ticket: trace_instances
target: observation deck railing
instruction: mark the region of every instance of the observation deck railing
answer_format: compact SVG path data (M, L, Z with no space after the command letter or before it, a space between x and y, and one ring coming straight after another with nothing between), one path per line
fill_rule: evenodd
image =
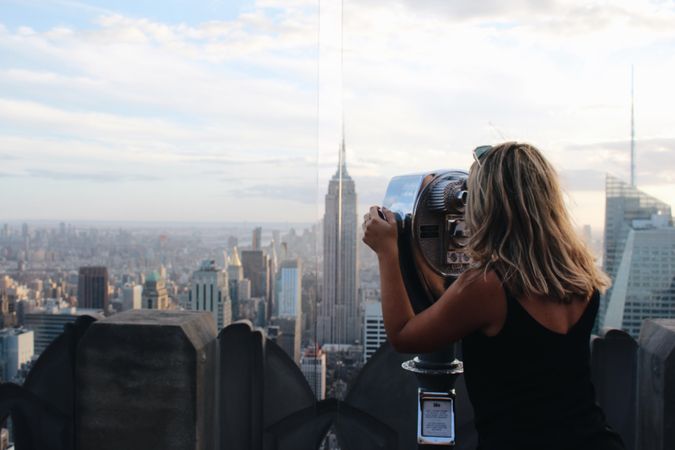
M317 449L330 427L334 428L342 449L416 449L416 379L399 365L411 356L397 353L385 343L363 368L344 400L332 399L317 401L298 366L275 344L245 322L231 324L218 334L209 313L138 310L126 312L98 321L84 316L69 326L38 359L23 385L0 384L0 419L12 414L16 450L192 449L197 450L290 450ZM666 450L675 448L675 320L648 320L643 323L639 343L622 331L610 330L592 339L592 371L599 403L604 407L610 425L620 432L629 450ZM471 406L461 377L457 384L457 449L473 449L477 445Z

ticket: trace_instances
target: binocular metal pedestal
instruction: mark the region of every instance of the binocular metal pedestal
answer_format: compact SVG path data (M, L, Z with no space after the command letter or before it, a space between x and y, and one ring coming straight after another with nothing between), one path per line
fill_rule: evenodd
M443 446L451 448L455 447L455 404L456 394L454 388L457 377L463 373L463 363L455 358L454 345L448 348L431 353L419 355L412 359L403 363L402 368L415 374L420 386L418 390L418 406L417 435L418 449L428 449Z

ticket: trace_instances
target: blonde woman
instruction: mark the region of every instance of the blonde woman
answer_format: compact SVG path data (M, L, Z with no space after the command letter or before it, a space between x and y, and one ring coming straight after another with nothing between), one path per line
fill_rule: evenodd
M468 180L469 195L466 207L466 224L471 233L467 249L476 266L461 275L431 307L415 316L406 292L398 263L397 230L393 212L384 210L385 219L379 218L377 207L372 207L364 222L364 242L377 253L380 267L382 306L388 340L398 351L420 353L434 350L461 339L467 389L475 411L480 450L515 449L605 450L624 449L621 438L606 426L604 415L596 403L590 378L589 339L598 308L599 296L609 285L609 278L594 265L592 256L574 230L564 204L556 173L550 164L534 146L510 141L494 147L484 146L476 149Z

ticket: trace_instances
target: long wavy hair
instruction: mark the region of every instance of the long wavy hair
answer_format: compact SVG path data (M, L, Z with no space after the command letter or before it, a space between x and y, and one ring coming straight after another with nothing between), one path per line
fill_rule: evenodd
M577 298L587 299L596 287L603 293L610 284L609 278L595 264L592 254L574 229L565 205L557 174L551 165L535 147L526 143L507 142L496 146L481 156L479 162L472 165L468 179L468 199L466 209L466 223L470 233L468 252L475 264L485 272L493 269L499 275L509 292L517 298L529 294L546 296L568 303Z

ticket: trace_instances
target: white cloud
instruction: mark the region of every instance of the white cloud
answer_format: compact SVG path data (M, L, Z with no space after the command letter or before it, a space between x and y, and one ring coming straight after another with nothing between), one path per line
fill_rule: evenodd
M309 188L324 185L333 173L340 130L339 2L321 2L321 60L316 59L318 28L316 2L304 0L261 0L233 20L174 24L103 11L97 21L84 28L67 24L41 32L28 21L21 28L0 24L0 145L5 173L57 179L68 174L129 172L118 183L138 183L132 176L146 174L174 180L177 190L217 189L237 208L221 209L218 218L235 220L232 214L268 215L269 220L288 220L288 210L275 201L261 209L266 197L287 198L305 215L297 220L309 221L317 215ZM505 139L527 140L539 146L560 170L579 222L602 226L600 179L606 170L624 177L628 171L626 139L629 128L629 66L635 63L638 148L638 177L675 204L675 181L667 168L675 165L675 137L669 105L675 104L675 91L669 88L675 75L675 13L670 3L641 1L595 2L568 1L452 2L437 0L401 0L384 3L371 1L345 3L344 44L344 93L349 165L364 206L380 198L391 175L445 167L469 167L472 147ZM168 219L176 192L172 186L163 201ZM321 67L320 112L317 117L317 63ZM206 210L206 201L196 199L195 211ZM6 187L11 177L0 181Z

